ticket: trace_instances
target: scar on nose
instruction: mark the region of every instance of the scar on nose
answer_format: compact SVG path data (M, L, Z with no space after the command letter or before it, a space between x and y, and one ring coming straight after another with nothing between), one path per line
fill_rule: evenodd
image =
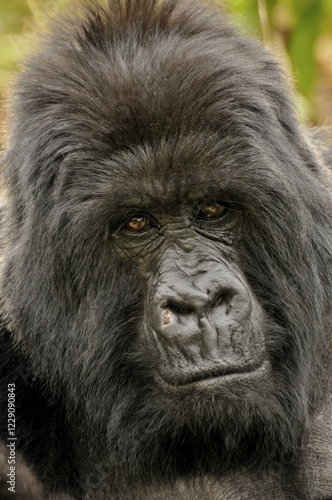
M171 319L171 311L169 309L164 309L161 315L162 317L162 325L165 326L169 324Z

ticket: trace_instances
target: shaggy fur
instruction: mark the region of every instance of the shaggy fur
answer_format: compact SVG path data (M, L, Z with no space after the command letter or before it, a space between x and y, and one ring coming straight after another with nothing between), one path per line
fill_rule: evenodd
M332 199L327 170L296 120L280 69L263 48L238 34L222 17L208 8L178 0L112 0L106 9L91 3L79 17L58 22L18 78L14 95L8 148L4 156L4 180L7 200L3 212L1 285L1 416L6 414L7 383L16 383L17 447L50 493L68 493L77 499L287 499L327 499L332 497L332 378L331 367ZM185 202L206 198L228 201L234 208L226 229L214 228L215 233L196 251L223 263L242 281L262 313L255 327L263 330L268 369L263 378L249 386L244 378L233 390L189 391L177 392L158 384L154 376L159 364L158 350L146 336L149 298L166 253L157 254L157 243L144 241L135 247L119 231L125 219L124 202L147 207L146 191L163 217ZM8 438L6 420L1 420L2 439ZM175 252L174 263L184 258Z

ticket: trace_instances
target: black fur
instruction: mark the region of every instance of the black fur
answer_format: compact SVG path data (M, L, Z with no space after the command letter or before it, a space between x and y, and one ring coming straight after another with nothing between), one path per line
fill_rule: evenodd
M238 34L223 18L208 8L178 0L112 0L106 9L91 3L79 17L57 23L20 75L15 88L8 148L4 156L4 178L7 202L4 208L1 280L1 415L6 415L7 383L16 383L18 448L50 492L66 492L78 499L269 498L327 499L332 497L332 376L331 369L332 197L328 170L297 122L280 69L263 48ZM243 284L260 319L252 319L255 330L263 332L267 370L250 384L240 372L228 391L223 384L207 391L195 382L180 390L179 356L175 359L174 386L155 381L167 348L149 337L149 301L162 282L157 273L165 263L167 276L177 262L205 254ZM161 218L170 217L165 227L173 225L180 205L185 211L202 199L225 201L232 215L226 227L212 225L213 236L205 237L199 228L183 258L177 249L186 247L186 240L164 246L122 235L127 203L148 212L147 192ZM7 426L4 420L1 437L7 439ZM190 228L174 230L186 236Z

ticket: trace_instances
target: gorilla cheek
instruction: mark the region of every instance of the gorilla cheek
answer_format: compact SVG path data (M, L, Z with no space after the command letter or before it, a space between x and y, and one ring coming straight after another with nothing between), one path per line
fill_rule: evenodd
M158 376L166 383L175 386L183 386L194 383L201 385L208 381L220 384L256 370L262 365L266 357L263 330L263 314L259 305L253 296L244 278L232 263L221 261L209 260L186 263L186 256L170 260L170 255L165 255L159 268L158 279L153 281L147 305L147 327L145 331L148 347L157 358Z

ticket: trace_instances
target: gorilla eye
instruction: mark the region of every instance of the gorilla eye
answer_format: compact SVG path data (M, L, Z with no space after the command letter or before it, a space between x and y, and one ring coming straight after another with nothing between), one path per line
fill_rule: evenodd
M213 203L215 204L208 204L204 205L204 204L200 205L198 210L197 217L200 219L207 219L205 220L217 219L223 216L227 213L228 210L226 206L218 203Z
M149 216L146 214L141 214L134 217L129 218L123 225L122 228L125 232L133 234L140 234L148 232L154 225L151 220Z

